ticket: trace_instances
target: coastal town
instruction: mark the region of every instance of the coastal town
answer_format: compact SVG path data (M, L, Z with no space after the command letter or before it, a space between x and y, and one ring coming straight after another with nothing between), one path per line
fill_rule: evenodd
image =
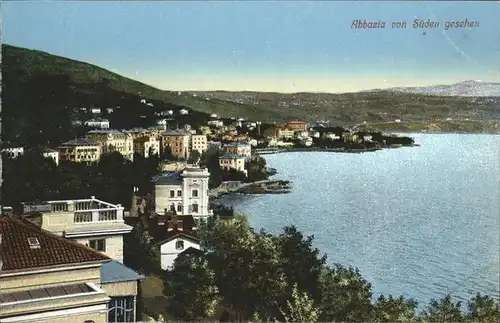
M108 322L133 322L142 320L145 311L141 304L141 285L148 277L127 266L126 252L133 247L127 244L127 237L137 230L151 239L150 244L155 248L161 270L170 271L179 255L202 250L202 242L198 233L200 226L212 217L228 220L235 217L234 211L216 203L218 195L233 192L252 194L285 193L292 189L290 181L268 179L277 171L268 167L261 155L272 153L323 149L334 152L367 151L413 144L413 140L401 141L401 137L378 133L358 132L356 128L329 127L327 123L310 124L306 121L292 120L284 124L264 124L242 118L223 119L212 113L206 124L195 128L188 124L180 124L172 110L159 113L155 125L145 128L113 129L109 121L101 116L101 109L93 107L85 111L92 117L77 126L85 126L88 130L85 136L60 143L57 147L6 147L2 149L3 157L15 161L27 154L39 154L56 168L66 164L87 166L97 164L112 154L119 154L124 161L132 162L138 158L159 160L157 172L151 179L151 191L136 188L130 194L132 202L129 209L122 206L129 201L104 201L98 196L76 196L72 199L44 201L38 197L29 201L21 201L20 205L3 205L0 236L3 240L1 266L2 273L13 273L2 279L2 314L17 319L36 320L46 308L61 308L57 315L69 315L67 310L62 309L69 299L82 310L80 316L99 321L105 312ZM41 307L36 307L37 301L43 301L47 295L59 297L57 303L47 302ZM217 172L223 173L220 183L214 185L209 177ZM206 154L210 151L215 152L216 164L206 161ZM175 112L184 117L190 113L186 108ZM36 281L39 286L35 294L29 284ZM77 277L81 277L78 284L66 285ZM105 113L112 114L114 109L107 108ZM140 103L147 107L149 103L142 99ZM63 284L65 289L52 287Z

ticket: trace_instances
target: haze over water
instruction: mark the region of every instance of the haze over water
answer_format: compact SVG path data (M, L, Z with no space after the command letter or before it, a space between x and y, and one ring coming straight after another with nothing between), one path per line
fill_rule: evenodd
M272 233L278 233L286 225L295 224L304 234L315 234L315 246L328 255L328 262L358 267L363 277L372 283L375 298L381 293L414 297L422 308L433 298L439 298L448 293L460 300L468 299L478 291L500 299L500 135L430 134L412 134L421 147L393 149L361 154L315 153L290 153L264 156L270 166L280 171L276 178L293 181L293 193L284 195L240 196L225 197L224 201L247 215L252 226L257 229L263 228Z

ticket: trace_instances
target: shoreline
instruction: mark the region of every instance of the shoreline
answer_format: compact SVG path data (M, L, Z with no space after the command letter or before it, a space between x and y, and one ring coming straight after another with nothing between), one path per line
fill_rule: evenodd
M385 147L365 148L353 148L349 149L343 148L323 148L319 147L287 148L258 148L253 150L255 154L262 155L279 153L296 152L325 152L348 153L355 153L372 152L387 149L393 149L407 147L420 147L420 144L402 145L395 144L395 145Z

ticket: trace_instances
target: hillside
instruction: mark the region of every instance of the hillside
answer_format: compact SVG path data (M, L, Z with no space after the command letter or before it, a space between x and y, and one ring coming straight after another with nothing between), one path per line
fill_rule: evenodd
M481 97L500 97L500 83L487 82L471 80L449 85L440 85L420 87L414 87L392 88L391 91L395 91L407 93L411 93L428 95L447 96Z
M432 121L450 118L459 119L496 120L500 119L500 97L463 97L427 95L388 90L368 91L353 93L332 94L328 93L295 93L291 94L264 92L229 92L223 91L201 92L191 92L200 98L216 99L269 108L284 114L294 115L306 120L329 120L336 123L383 122L399 119L410 121Z
M279 122L292 119L304 119L309 121L328 120L335 124L375 123L388 122L397 119L414 122L435 122L446 118L483 120L500 120L500 97L447 97L388 91L374 91L338 94L320 93L298 93L292 94L257 92L176 92L160 90L90 64L37 51L2 44L2 99L3 141L13 145L33 146L40 145L57 145L62 141L82 135L87 129L72 126L72 122L85 120L92 117L81 108L98 107L102 109L111 108L115 110L112 114L103 113L103 117L109 118L112 128L128 128L154 125L159 117L155 114L167 110L176 112L186 107L190 112L188 117L177 117L179 123L190 123L196 126L206 122L210 113L216 113L224 117L243 117L264 122ZM152 107L139 103L144 98L154 106Z

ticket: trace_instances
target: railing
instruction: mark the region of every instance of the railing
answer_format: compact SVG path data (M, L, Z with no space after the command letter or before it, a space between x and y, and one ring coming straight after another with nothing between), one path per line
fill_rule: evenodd
M52 206L52 211L55 212L64 212L68 211L68 204L64 202L59 202L61 203L53 203Z
M104 222L113 221L123 221L123 211L120 211L121 215L120 217L119 210L86 210L84 211L76 211L74 214L74 223Z
M74 221L75 223L79 223L92 222L92 212L82 212L78 213L75 213L74 216Z
M115 210L110 210L108 211L99 211L98 221L112 221L117 220L117 211Z

